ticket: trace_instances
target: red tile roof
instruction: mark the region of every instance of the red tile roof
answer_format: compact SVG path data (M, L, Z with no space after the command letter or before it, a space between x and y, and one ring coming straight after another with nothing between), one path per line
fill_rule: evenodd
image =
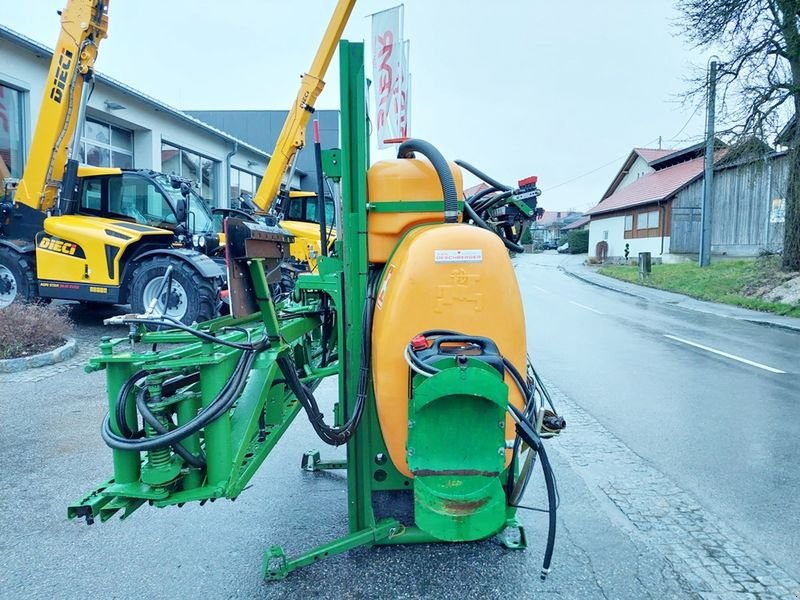
M590 215L585 215L580 218L564 227L562 228L565 230L570 230L577 229L583 226L590 221Z
M573 215L578 214L577 211L553 211L545 210L540 219L536 221L537 224L543 227L551 224L557 221Z
M477 193L489 188L490 186L485 183L480 183L478 184L463 190L465 198L468 198L472 196Z
M595 215L639 205L664 200L670 197L703 173L704 158L700 157L651 173L644 175L634 182L617 191L588 211L588 215Z
M658 149L638 148L634 148L634 151L638 154L648 163L649 163L655 160L676 152L676 150L672 149Z

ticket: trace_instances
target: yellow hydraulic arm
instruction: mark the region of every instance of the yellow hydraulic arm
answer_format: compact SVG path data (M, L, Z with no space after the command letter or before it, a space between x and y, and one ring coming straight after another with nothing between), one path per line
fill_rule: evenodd
M89 87L85 84L92 78L99 42L107 36L107 11L110 0L67 0L67 6L61 12L61 31L52 59L36 127L26 165L15 194L15 201L41 211L49 210L55 205L70 149L74 150L80 137L87 97Z
M289 166L297 153L305 144L305 130L311 115L314 111L314 105L324 86L323 80L353 8L356 0L338 0L337 4L309 72L303 75L299 91L282 129L261 183L253 200L259 210L267 212L280 191L280 187Z

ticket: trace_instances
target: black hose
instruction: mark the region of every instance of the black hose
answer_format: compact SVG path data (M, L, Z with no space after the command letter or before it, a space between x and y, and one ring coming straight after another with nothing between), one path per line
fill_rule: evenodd
M430 143L419 139L411 139L402 143L398 150L398 158L413 158L414 152L418 152L430 160L438 176L442 188L444 201L444 223L456 223L458 214L458 200L454 178L446 160L440 152Z
M505 191L490 198L488 198L482 202L478 203L473 202L471 204L474 209L477 213L480 213L490 209L495 205L512 196L513 191Z
M324 416L311 390L300 381L293 361L285 356L277 359L277 363L289 387L303 407L313 428L322 441L330 445L337 446L347 443L356 430L362 417L369 390L371 363L371 341L375 299L375 290L378 278L378 271L372 271L369 276L366 297L362 316L363 332L361 350L362 354L356 398L351 415L341 426L330 426L324 423Z
M466 202L470 203L471 205L475 205L479 200L490 194L502 191L497 188L492 187L488 187L487 189L481 191L466 199Z
M492 178L472 165L462 160L458 159L454 161L458 166L463 168L493 187L497 188L504 191L509 191L513 189L509 186L503 184Z
M545 450L543 444L540 443L537 449L546 485L548 498L548 509L549 517L548 534L541 575L540 576L541 580L545 580L547 575L550 571L550 566L554 548L557 524L557 497L554 474Z
M162 435L168 433L167 429L150 410L147 404L146 398L147 392L146 388L143 388L137 392L136 399L136 404L144 421L148 423L157 433ZM204 455L201 450L198 456L194 455L179 442L175 442L171 447L186 463L196 468L201 468L205 466L206 462Z
M266 332L261 340L251 343L243 344L221 339L209 333L190 327L167 315L162 315L158 318L129 318L122 321L123 324L140 324L161 326L165 325L164 321L169 321L169 324L204 341L216 343L240 350L251 351L259 351L268 348L270 344Z
M252 365L258 353L252 351L242 353L232 375L214 400L192 420L174 429L162 434L141 439L128 439L115 434L110 427L110 418L108 414L104 420L101 430L101 436L106 444L115 449L133 451L146 451L167 448L193 434L218 418L232 407L244 388Z
M480 217L468 203L465 203L464 208L465 213L469 219L470 219L477 225L497 235L501 240L507 249L517 253L524 253L524 248L520 245L509 240L498 234Z

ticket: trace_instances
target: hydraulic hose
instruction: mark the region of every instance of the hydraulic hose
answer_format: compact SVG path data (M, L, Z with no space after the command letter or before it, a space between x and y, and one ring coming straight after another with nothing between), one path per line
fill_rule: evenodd
M255 351L244 351L231 377L211 404L190 421L176 428L155 436L147 437L140 439L129 439L120 436L113 432L110 425L110 414L105 417L101 430L101 436L106 444L115 449L134 451L146 451L167 448L193 434L218 418L232 407L244 388L252 365L257 355Z
M490 194L502 191L493 187L489 187L479 192L468 198L466 201L473 206L478 205L479 201L486 196Z
M402 143L398 150L398 158L413 158L414 152L418 152L430 160L438 176L442 188L444 201L444 223L456 223L458 214L458 199L454 179L447 162L441 153L431 143L418 139L411 139Z
M362 320L364 325L361 346L362 353L356 397L351 415L341 426L330 426L324 423L324 416L311 390L300 381L293 361L286 357L277 358L277 363L288 385L306 412L312 426L320 439L330 445L337 446L347 443L359 425L368 396L371 365L371 341L375 299L375 290L378 278L378 271L372 271L369 276Z
M503 184L492 178L472 165L462 160L458 159L453 161L459 166L465 169L491 186L504 191L512 191L511 187Z
M496 233L475 211L468 203L464 203L464 210L467 217L473 221L477 225L491 232ZM506 247L510 250L517 253L524 253L524 248L520 245L502 236L498 236Z
M548 513L549 519L547 540L540 579L545 580L547 575L550 571L550 567L554 548L557 524L557 495L554 475L547 455L543 445L540 443L537 450L540 460L547 490L548 502Z

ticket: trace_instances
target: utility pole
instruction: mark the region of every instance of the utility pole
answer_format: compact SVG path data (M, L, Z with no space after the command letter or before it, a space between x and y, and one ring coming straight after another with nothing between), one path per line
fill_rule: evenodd
M711 207L713 191L714 128L715 112L715 102L717 67L717 61L711 60L708 79L708 89L706 138L703 197L701 215L701 232L699 262L699 267L705 267L710 264L711 244Z

